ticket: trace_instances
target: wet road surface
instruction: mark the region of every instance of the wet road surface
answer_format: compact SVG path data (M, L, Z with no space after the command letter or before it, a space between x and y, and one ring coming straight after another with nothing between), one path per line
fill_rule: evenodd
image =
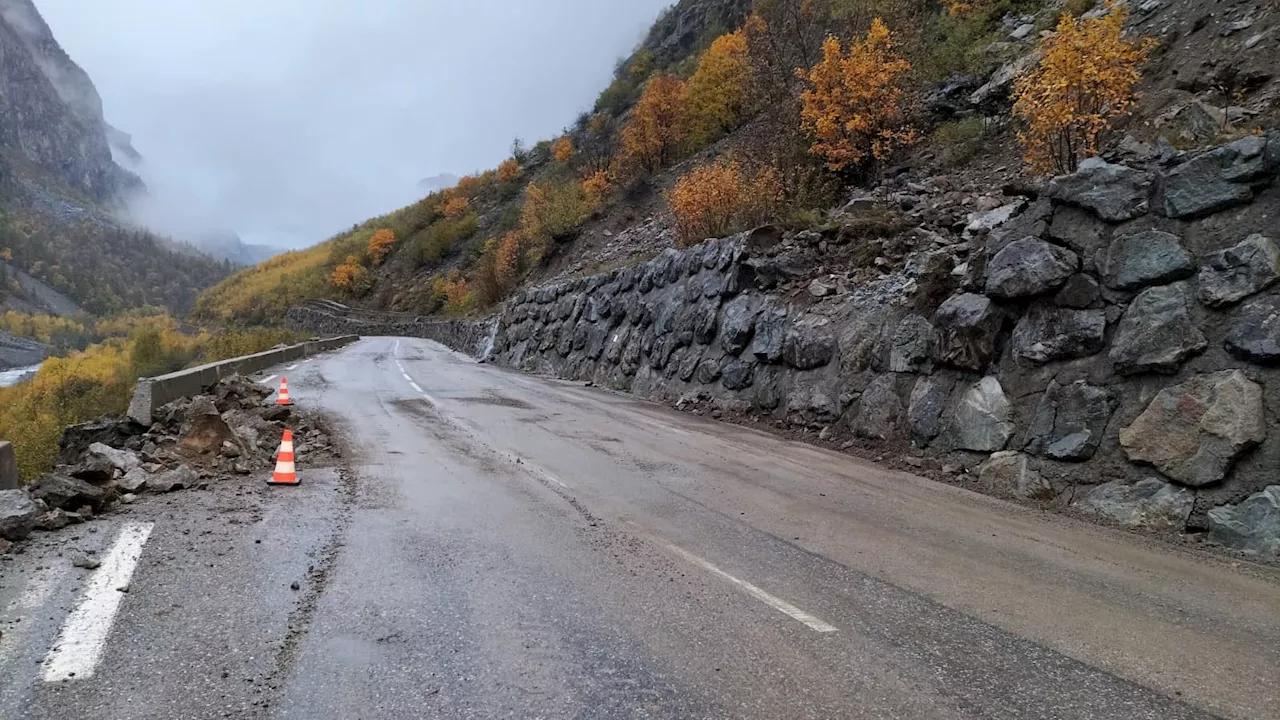
M0 566L0 718L1116 718L1278 718L1280 708L1280 573L1037 512L765 434L689 416L604 390L525 376L480 364L422 339L369 338L340 352L267 374L287 374L295 403L327 411L347 439L349 470L310 467L300 447L301 488L265 488L261 479L145 500L119 515L36 541ZM83 663L92 649L59 642L84 611L98 573L69 567L70 546L121 553L144 524L149 530L88 676L50 677L50 655Z

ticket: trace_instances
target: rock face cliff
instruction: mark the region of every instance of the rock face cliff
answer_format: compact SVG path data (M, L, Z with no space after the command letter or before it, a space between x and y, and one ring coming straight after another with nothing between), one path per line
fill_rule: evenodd
M30 0L0 0L0 118L0 161L7 174L35 172L101 202L110 202L125 190L137 187L139 180L113 162L101 100L88 75L67 56Z
M922 227L910 231L920 239L900 267L860 280L851 275L809 279L805 273L839 244L870 242L811 231L790 235L767 229L666 252L644 264L519 292L487 324L431 323L408 317L381 326L375 313L357 317L317 306L290 313L293 325L321 332L424 335L509 367L596 383L719 417L753 417L812 438L911 459L911 464L988 493L1101 516L1113 522L1155 531L1211 530L1210 536L1235 547L1274 555L1280 519L1265 502L1280 473L1280 245L1274 218L1280 209L1280 135L1251 136L1203 153L1121 164L1090 159L1073 175L1055 178L1034 196L1007 195L1003 205L969 215L961 238ZM916 183L852 205L925 204L931 188Z

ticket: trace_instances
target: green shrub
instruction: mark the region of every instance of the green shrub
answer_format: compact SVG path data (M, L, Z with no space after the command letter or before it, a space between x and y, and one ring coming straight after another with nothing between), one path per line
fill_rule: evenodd
M942 160L947 165L952 166L966 163L979 153L988 135L985 119L975 116L960 119L941 124L933 131L932 140Z

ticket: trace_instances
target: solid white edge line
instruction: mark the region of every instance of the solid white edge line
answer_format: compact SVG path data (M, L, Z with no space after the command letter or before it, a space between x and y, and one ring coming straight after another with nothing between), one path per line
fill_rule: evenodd
M811 629L821 633L837 632L837 628L814 616L770 594L755 586L731 575L705 560L675 545L667 543L666 547L687 561L738 586L748 594L775 609L803 623Z
M294 364L295 365L288 366L286 369L290 371L297 369L298 365Z
M415 391L419 393L423 393L423 392L422 388L412 381L411 380L409 384L413 387Z
M267 377L260 380L258 384L265 384L270 382L279 376L275 375L272 375Z
M44 682L51 682L92 677L100 660L110 631L145 544L153 528L153 523L130 522L124 525L117 538L88 582L81 601L64 623L56 643L45 658L42 675Z

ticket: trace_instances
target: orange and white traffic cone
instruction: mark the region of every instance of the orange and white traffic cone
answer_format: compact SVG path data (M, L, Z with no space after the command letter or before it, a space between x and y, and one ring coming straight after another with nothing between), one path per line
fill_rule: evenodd
M300 485L297 475L294 457L293 438L292 431L287 428L284 432L282 442L278 451L276 467L272 479L267 482L271 485Z
M282 378L277 400L277 405L284 406L292 405L288 390L288 385L287 378Z

